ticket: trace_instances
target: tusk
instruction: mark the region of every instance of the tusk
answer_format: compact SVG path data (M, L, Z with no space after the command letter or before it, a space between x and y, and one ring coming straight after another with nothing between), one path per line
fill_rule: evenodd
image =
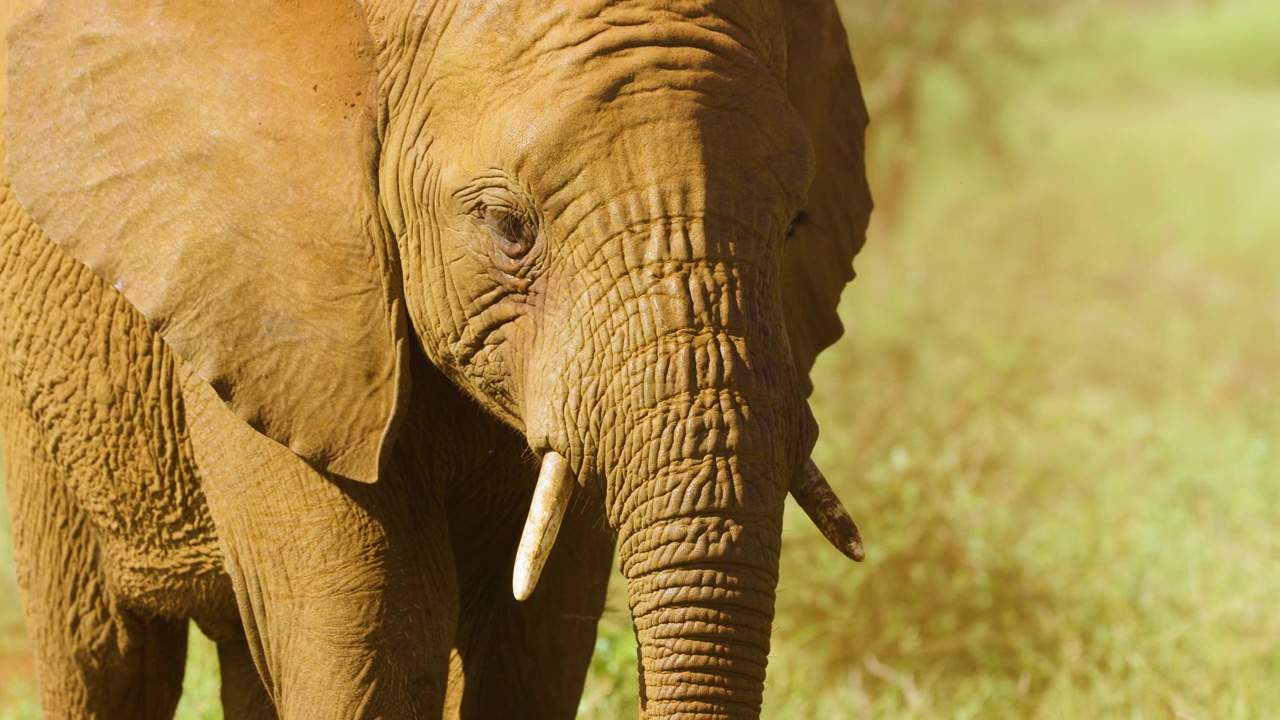
M792 484L791 493L798 503L830 543L851 559L860 562L864 559L865 553L859 530L839 499L814 462L810 459L801 477Z
M574 483L574 478L563 455L550 451L545 454L529 512L522 534L515 562L512 587L515 598L520 601L526 600L533 592L554 543L565 513Z

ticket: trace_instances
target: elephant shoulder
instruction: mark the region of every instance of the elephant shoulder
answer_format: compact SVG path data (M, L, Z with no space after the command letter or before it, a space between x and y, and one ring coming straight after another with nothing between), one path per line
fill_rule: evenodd
M49 240L11 194L7 178L0 176L0 412L22 414L23 418L0 418L5 453L39 452L48 457L78 505L97 529L112 585L133 602L155 613L170 615L198 612L189 602L221 597L230 608L230 589L223 572L214 528L198 483L178 382L180 361L147 322L116 290ZM10 429L19 425L34 429L34 439L16 439Z

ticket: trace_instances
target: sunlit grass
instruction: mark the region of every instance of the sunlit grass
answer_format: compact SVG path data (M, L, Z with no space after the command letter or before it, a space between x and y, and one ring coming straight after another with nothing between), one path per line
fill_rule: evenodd
M215 720L222 717L219 695L220 689L220 675L218 666L216 645L209 641L192 623L189 634L188 660L184 681L184 691L175 716L179 720Z
M10 527L7 496L3 491L3 456L0 454L0 717L15 720L39 717L30 659L23 624L23 614L18 598L13 562L13 542Z

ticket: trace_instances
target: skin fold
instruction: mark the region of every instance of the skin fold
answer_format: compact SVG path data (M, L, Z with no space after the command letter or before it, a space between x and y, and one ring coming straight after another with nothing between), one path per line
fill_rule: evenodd
M7 7L6 174L0 192L0 422L19 576L48 717L171 717L179 695L188 619L218 643L227 717L573 717L582 688L616 542L639 642L640 716L653 718L740 718L760 715L778 568L783 503L818 434L806 402L813 358L843 332L834 311L871 212L861 153L866 112L833 2L579 2L554 5L477 2L166 3L40 1ZM511 597L512 567L542 456L562 454L576 482L562 529L531 598Z

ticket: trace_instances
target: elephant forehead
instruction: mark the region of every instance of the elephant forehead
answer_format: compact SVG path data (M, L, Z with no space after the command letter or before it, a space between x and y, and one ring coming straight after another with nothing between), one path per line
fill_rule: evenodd
M480 100L487 82L499 92L569 84L581 94L595 94L603 98L651 87L695 86L718 74L762 76L780 86L785 80L785 24L767 12L744 13L742 4L734 3L723 9L713 2L662 3L660 8L641 2L601 3L521 4L506 2L466 2L433 35L438 42L430 55L435 77L452 77L470 84Z
M444 121L459 124L448 135L468 140L472 156L459 158L464 166L505 167L531 186L539 200L576 195L569 186L581 183L608 187L616 195L646 192L655 185L668 186L679 178L697 195L699 181L723 188L733 185L763 196L774 196L780 186L787 197L802 195L812 173L812 151L807 132L781 89L759 73L731 75L704 70L671 67L671 63L633 56L619 59L616 67L596 73L585 69L579 76L553 73L490 98L472 97L474 112L453 114ZM675 58L679 50L656 50Z
M782 53L771 50L786 30L782 22L765 23L763 10L749 23L736 20L712 3L677 3L659 11L634 3L565 3L527 12L505 3L485 3L483 8L469 5L453 15L432 58L431 120L446 185L465 185L482 169L502 168L527 186L549 214L557 215L557 201L602 202L585 188L595 187L614 196L644 194L656 186L670 187L679 179L688 191L689 212L698 214L705 188L752 194L751 202L778 208L798 203L812 175L812 153L807 134L791 106L779 78L786 73Z
M479 38L485 40L484 55L503 63L526 64L520 56L577 48L583 49L589 57L620 49L651 44L673 46L681 44L706 47L720 54L735 48L754 54L780 73L784 71L786 37L780 4L775 0L596 0L558 3L523 3L486 0L461 0L449 18L450 28L466 28L457 35L464 42ZM609 36L602 45L593 42Z

